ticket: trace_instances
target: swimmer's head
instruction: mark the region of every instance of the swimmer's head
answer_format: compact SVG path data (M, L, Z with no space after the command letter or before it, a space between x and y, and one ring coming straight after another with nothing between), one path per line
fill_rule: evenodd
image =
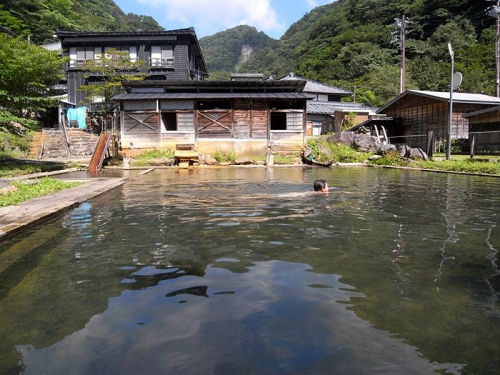
M328 185L326 180L322 179L319 179L314 182L314 190L320 192L327 192L328 190Z

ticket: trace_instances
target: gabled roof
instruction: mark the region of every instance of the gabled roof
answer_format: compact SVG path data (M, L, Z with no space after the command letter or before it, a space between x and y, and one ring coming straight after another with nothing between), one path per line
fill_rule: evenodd
M453 93L453 102L463 104L478 104L495 105L500 104L500 98L492 96L482 94L460 93ZM412 95L430 98L440 101L450 102L450 93L448 92L425 91L417 90L407 90L383 107L378 110L377 113L383 113L385 110L396 102L409 95Z
M352 112L356 112L375 113L376 108L366 106L362 103L344 102L322 101L311 100L307 102L307 114L320 114L333 115L337 111Z
M352 92L341 88L328 85L322 83L317 81L311 80L301 77L297 76L293 73L289 73L289 74L285 76L278 79L279 80L303 80L307 82L303 92L309 93L322 94L333 94L337 95L346 96L352 95Z

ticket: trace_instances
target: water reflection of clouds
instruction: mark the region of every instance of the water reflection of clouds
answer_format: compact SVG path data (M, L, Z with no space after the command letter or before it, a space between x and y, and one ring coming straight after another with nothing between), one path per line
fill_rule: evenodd
M111 373L129 374L146 373L212 373L216 374L253 373L322 374L326 373L361 374L432 374L438 367L450 369L453 365L433 365L421 357L417 350L385 331L379 331L346 308L353 297L364 298L350 286L339 282L340 276L313 273L308 265L276 261L254 262L248 273L236 275L224 269L208 266L204 277L188 276L166 281L142 291L125 291L118 297L110 299L108 308L104 313L94 316L83 329L68 336L56 344L44 349L19 346L26 369L25 374L44 373L102 374ZM147 269L139 272L151 273L155 270Z

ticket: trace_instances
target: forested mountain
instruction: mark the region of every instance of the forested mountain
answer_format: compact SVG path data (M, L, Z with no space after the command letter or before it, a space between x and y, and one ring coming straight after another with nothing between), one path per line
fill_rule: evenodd
M79 31L131 31L142 30L146 31L163 29L152 17L139 15L132 13L126 14L111 0L2 0L0 7L0 30L14 35L29 36L33 42L39 44L55 42L53 35L56 29Z
M200 39L200 44L212 78L223 77L227 76L232 72L237 72L242 63L246 62L253 54L260 51L266 47L271 45L275 40L271 38L262 32L258 32L256 28L248 26L242 25Z
M281 76L293 71L298 75L357 91L359 100L378 106L394 98L400 90L401 36L402 16L405 15L406 65L406 88L445 91L449 89L451 59L448 48L448 41L452 43L455 54L455 70L462 72L464 79L460 90L467 92L495 94L495 19L487 13L494 3L482 0L339 0L331 4L316 8L290 27L278 42L253 55L248 62L240 66L240 71L262 73L266 75ZM395 19L399 19L399 27L395 23Z
M403 35L406 42L406 89L449 91L450 61L448 42L452 43L455 54L455 69L463 74L462 92L494 94L496 73L495 56L496 31L494 14L488 14L495 2L482 0L338 0L330 4L315 8L290 27L278 42L250 26L240 26L201 39L200 43L213 79L228 77L230 72L258 72L268 76L279 77L291 73L355 91L357 100L373 105L382 105L400 93L401 40ZM52 35L57 28L68 30L127 31L136 30L162 30L153 18L130 13L126 14L111 0L2 0L0 7L0 29L19 35L29 36L37 44L53 42ZM405 19L403 32L403 14Z

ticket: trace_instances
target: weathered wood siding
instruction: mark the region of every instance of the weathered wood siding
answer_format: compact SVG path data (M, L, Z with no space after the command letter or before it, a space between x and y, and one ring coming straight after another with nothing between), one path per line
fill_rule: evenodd
M197 135L200 138L233 138L233 110L208 110L204 111L196 111Z
M159 124L159 117L156 111L141 112L137 111L133 112L123 112L123 136L125 140L133 142L135 146L143 146L148 147L156 145L159 143L159 137L160 133ZM123 145L123 147L128 147L128 145Z
M475 151L500 151L500 112L498 110L475 116L469 118L470 122L469 129L470 133L485 132L484 134L469 134L469 141L472 141L472 137L474 136Z
M449 102L415 95L407 95L395 104L387 108L384 112L386 115L395 119L402 120L403 128L406 129L405 134L413 136L406 138L405 142L410 143L412 147L419 147L425 149L427 144L427 135L431 130L436 138L447 138L449 119ZM479 110L488 107L484 105L454 103L453 107L453 111L451 135L453 139L462 138L467 138L469 123L468 119L462 117L463 114Z

